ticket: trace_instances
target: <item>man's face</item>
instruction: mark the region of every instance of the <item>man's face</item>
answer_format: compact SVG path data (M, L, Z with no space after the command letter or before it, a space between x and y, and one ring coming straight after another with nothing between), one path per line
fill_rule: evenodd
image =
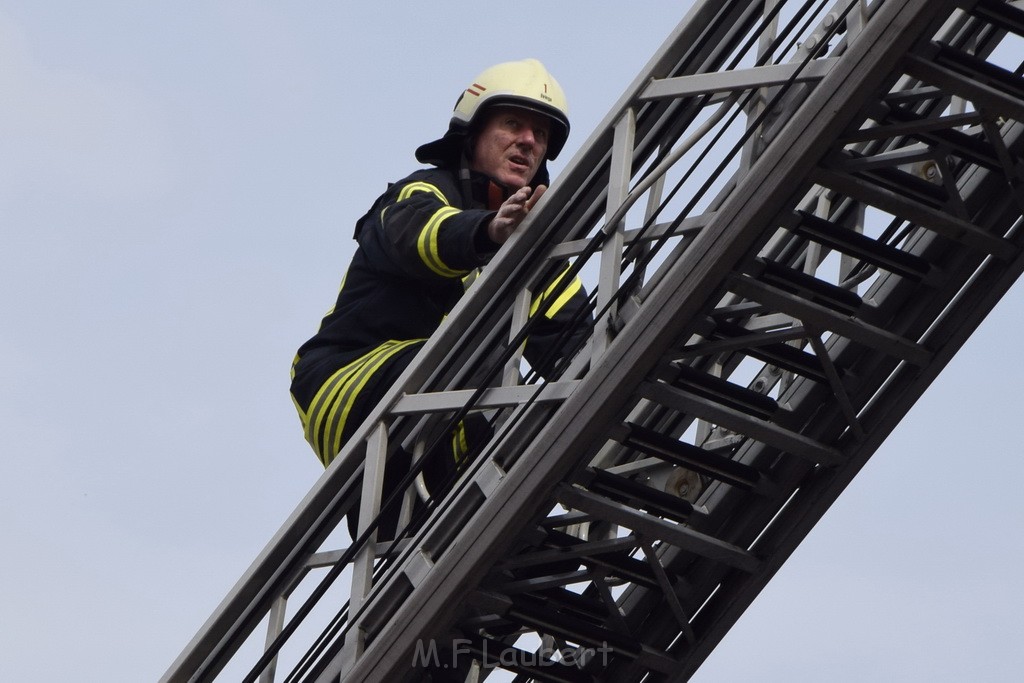
M550 123L547 117L529 110L512 107L496 106L488 112L488 117L476 139L471 169L485 174L513 189L518 189L529 184L544 160L547 151Z

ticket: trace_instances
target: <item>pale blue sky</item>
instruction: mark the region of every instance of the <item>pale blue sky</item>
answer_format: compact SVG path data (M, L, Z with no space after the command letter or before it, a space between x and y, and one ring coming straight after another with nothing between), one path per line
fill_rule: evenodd
M467 16L466 2L400 3L169 2L0 0L0 382L0 443L4 494L0 499L0 679L14 681L98 680L129 683L157 680L322 472L303 439L287 392L289 361L330 305L352 248L351 226L386 183L412 170L414 146L443 133L451 106L467 79L494 62L533 56L545 62L569 94L574 134L553 170L556 176L690 6L686 1L601 2L570 0L480 6ZM1024 373L1015 351L1024 290L1014 289L734 629L695 681L1015 680L1019 639L1024 632L1022 450L1018 427Z

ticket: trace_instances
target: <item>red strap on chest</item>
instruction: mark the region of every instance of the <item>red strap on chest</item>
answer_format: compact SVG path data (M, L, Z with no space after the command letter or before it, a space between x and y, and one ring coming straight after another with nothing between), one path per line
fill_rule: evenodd
M506 198L504 188L493 182L488 182L488 200L487 204L489 210L498 210Z

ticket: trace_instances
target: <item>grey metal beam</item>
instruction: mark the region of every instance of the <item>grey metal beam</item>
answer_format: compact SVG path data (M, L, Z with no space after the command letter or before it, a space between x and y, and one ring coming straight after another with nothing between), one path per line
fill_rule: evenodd
M519 405L529 400L538 403L560 403L576 389L578 381L550 382L540 388L529 386L512 386L487 388L472 404L475 409L484 410ZM455 410L466 407L477 392L470 389L414 394L406 394L396 401L392 412L397 415L413 414Z
M716 92L732 92L780 85L789 82L815 82L824 77L835 64L838 58L817 60L805 66L792 63L758 67L713 74L698 74L673 78L654 80L640 95L640 100L652 100L666 98L676 98Z

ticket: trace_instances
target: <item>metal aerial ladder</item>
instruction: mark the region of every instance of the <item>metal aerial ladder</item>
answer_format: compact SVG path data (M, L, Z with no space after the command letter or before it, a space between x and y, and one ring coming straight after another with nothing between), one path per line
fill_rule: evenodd
M682 681L693 673L1024 269L1024 1L999 0L706 0L697 2L564 172L522 230L484 272L435 336L166 673L165 681L400 681L405 680ZM542 380L519 358L537 288L568 263L590 292L596 324L588 343ZM495 433L450 488L431 497L410 473L402 493L382 499L383 462L399 445L419 456L470 411L484 413ZM401 506L407 531L394 542L377 542L375 521L382 505ZM358 509L360 531L350 543L343 518Z

